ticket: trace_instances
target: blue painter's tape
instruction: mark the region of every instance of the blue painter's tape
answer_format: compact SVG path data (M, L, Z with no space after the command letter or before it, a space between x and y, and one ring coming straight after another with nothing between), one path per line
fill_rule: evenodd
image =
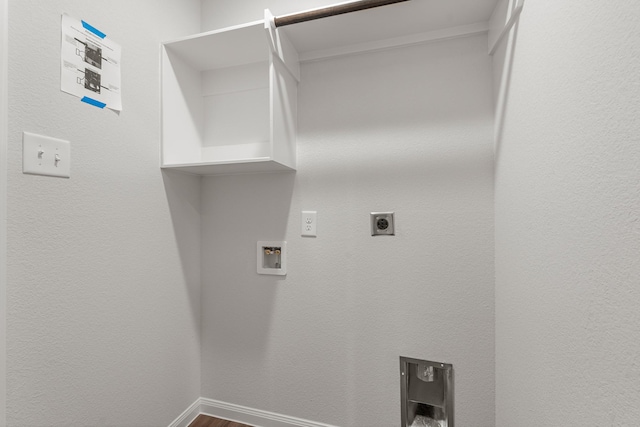
M106 34L105 34L100 31L83 20L81 21L84 28L93 33L99 37L103 39L106 37Z
M97 107L99 108L103 108L107 105L106 104L93 99L85 96L85 97L82 98L81 101Z

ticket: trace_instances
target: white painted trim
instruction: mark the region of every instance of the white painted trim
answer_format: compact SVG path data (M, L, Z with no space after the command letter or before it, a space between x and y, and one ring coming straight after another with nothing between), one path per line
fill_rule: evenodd
M201 398L201 413L217 417L258 427L337 427L330 425L271 412L255 409L210 399Z
M429 42L475 35L480 34L487 33L489 29L489 22L481 22L473 24L449 28L401 37L394 38L372 42L354 44L327 49L306 52L300 53L299 58L300 62L306 62L324 59L332 57L351 55L353 54L383 50L409 45L419 44Z
M0 0L0 426L6 426L6 320L7 252L7 170L8 166L7 157L8 113L8 96L7 92L8 80L8 0Z
M167 427L187 427L199 414L203 414L257 427L338 427L331 425L262 410L250 408L225 402L204 398L200 398L195 402Z
M186 427L195 420L195 419L200 413L201 402L201 398L198 398L194 403L189 406L186 410L171 423L168 427Z

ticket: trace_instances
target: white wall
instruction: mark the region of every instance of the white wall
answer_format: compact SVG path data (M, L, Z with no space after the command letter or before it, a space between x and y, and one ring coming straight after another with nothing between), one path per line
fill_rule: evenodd
M7 174L7 164L6 157L7 143L6 139L7 135L7 14L7 0L0 0L0 426L6 426L6 196L7 186L6 182Z
M202 9L201 22L202 30L205 31L254 21L264 19L264 9L268 9L276 16L332 5L341 2L337 2L329 0L248 0L240 1L218 0L201 0Z
M399 355L450 362L456 369L457 427L494 427L493 191L491 62L486 50L486 37L479 36L304 64L299 89L298 173L294 174L242 175L206 178L203 182L203 323L202 388L204 397L346 427L398 425L400 418ZM282 240L288 240L288 274L285 279L255 274L256 240ZM396 237L370 237L369 212L395 210L398 228ZM318 210L318 238L300 238L300 210ZM240 21L242 9L227 1L223 12L234 19L216 21L219 27L253 19L251 15Z
M162 176L159 167L159 41L199 31L199 1L153 0L88 2L80 0L18 0L9 4L9 111L8 194L8 423L12 426L152 426L167 425L200 395L199 296L199 180L186 176ZM60 15L64 12L91 23L123 46L122 70L124 111L120 115L86 105L59 90ZM21 134L24 130L71 140L71 180L22 175L21 171Z
M611 2L571 0L526 2L517 32L506 112L496 156L496 305L497 427L600 425L635 426L640 418L640 285L640 44L640 4L636 2Z

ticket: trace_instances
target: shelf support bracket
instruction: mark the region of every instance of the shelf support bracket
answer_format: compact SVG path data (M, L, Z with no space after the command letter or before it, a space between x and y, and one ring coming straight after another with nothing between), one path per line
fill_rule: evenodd
M524 0L500 0L496 6L490 20L489 41L489 55L493 55L502 41L506 36L515 24L522 11L524 3ZM508 18L505 23L506 15Z
M299 82L300 78L299 58L296 49L286 36L285 34L278 31L275 24L275 19L276 19L269 9L265 9L264 27L267 34L267 39L272 56L280 60L291 75Z

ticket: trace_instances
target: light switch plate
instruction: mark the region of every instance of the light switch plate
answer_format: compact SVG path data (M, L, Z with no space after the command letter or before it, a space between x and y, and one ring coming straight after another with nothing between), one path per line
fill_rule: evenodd
M70 178L70 145L69 141L54 138L23 131L23 173L28 174Z

